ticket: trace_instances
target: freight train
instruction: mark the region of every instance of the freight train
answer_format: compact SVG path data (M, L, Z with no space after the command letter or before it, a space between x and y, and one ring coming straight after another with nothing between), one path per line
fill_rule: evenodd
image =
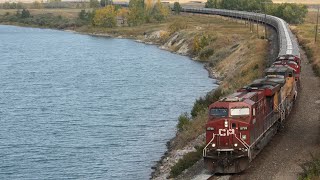
M265 77L254 81L250 84L223 98L209 106L209 117L206 126L206 145L203 151L204 162L208 170L215 173L238 173L246 169L250 163L269 141L283 123L289 114L298 95L298 88L300 80L301 64L299 46L295 37L290 30L287 23L283 20L277 17L263 14L248 12L228 10L201 8L203 9L187 8L183 8L183 12L206 14L219 15L267 24L272 27L277 31L279 48L278 58L274 60L273 65L265 70Z

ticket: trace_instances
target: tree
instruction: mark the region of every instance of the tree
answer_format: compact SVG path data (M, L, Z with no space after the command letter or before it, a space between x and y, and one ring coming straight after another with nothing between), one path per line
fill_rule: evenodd
M205 8L219 8L219 2L221 1L217 0L208 0L205 4Z
M96 8L100 6L98 5L100 5L98 0L90 0L90 4L89 2L90 6L90 8Z
M100 5L101 7L105 7L107 3L106 4L106 0L100 0Z
M60 2L62 1L60 0L48 0L49 3Z
M34 1L32 4L32 8L37 9L41 9L42 7L42 3L41 3L38 1Z
M95 26L110 27L108 28L115 27L117 22L116 19L116 11L114 6L110 5L109 5L104 8L96 10L95 15L93 19L93 23Z
M29 18L30 17L30 13L27 9L23 9L21 12L21 18Z
M160 0L158 0L153 9L153 16L155 20L160 21L164 20L169 14L170 11L169 8L163 5Z
M153 2L153 0L145 0L145 19L147 23L151 22L153 7L154 7Z
M127 21L129 13L129 10L126 8L120 8L118 11L117 15L120 19L121 18L122 21L121 24L125 24Z
M2 6L3 9L10 9L10 3L9 2L5 2Z
M112 3L113 5L112 0L100 0L100 6L103 7L107 6L108 5L112 5Z
M144 2L144 0L130 0L129 3L129 11L128 22L129 26L135 26L144 23L145 19Z
M83 21L87 23L90 23L88 22L92 23L93 21L94 15L95 17L95 13L94 9L93 11L88 11L86 12L85 10L81 10L79 14L78 13L78 18Z
M175 2L173 8L173 9L175 13L176 14L180 14L180 13L182 9L182 8L179 2Z
M19 1L16 5L16 8L19 9L23 9L24 8L22 3L20 2Z

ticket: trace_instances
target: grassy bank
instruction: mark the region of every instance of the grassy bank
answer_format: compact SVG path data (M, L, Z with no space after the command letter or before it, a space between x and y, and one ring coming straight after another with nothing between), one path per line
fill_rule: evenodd
M320 77L320 34L318 34L317 38L317 42L315 42L315 28L317 13L316 11L309 11L305 23L302 24L295 27L293 27L293 29L298 38L299 42L303 49L304 49L309 61L312 65L315 74ZM311 160L303 165L302 166L302 167L304 171L300 177L299 179L304 180L308 180L319 179L320 175L320 160L319 155L317 156L312 156Z
M310 63L311 63L314 71L316 75L320 77L320 34L318 34L317 41L316 43L315 40L315 32L316 16L316 12L312 11L310 11L307 16L305 23L302 24L295 27L293 27L293 30L297 36L300 44L303 48L305 51Z

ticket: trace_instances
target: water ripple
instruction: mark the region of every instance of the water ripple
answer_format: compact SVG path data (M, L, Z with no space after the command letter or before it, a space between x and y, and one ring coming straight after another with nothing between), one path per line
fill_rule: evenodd
M162 155L166 148L166 141L174 136L177 119L180 113L189 112L195 99L203 95L214 87L213 80L207 78L207 72L203 69L203 65L190 60L188 58L160 50L155 46L146 45L123 39L114 39L88 36L52 30L28 28L21 28L10 26L0 26L0 121L1 125L0 138L0 179L148 179L151 172L151 167Z

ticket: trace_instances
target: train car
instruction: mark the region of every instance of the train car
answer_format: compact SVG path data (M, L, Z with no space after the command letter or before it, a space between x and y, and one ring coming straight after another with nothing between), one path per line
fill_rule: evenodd
M300 80L301 65L301 61L299 57L291 55L284 55L279 57L274 61L273 65L281 65L285 66L285 65L289 66L294 69L295 73L295 79L298 83Z
M209 119L206 125L206 145L203 151L203 155L206 168L212 172L219 173L237 173L245 170L253 159L270 140L289 113L296 95L294 71L291 67L285 66L272 66L266 70L266 77L261 79L257 79L247 86L238 90L238 92L232 94L214 103L209 106Z

